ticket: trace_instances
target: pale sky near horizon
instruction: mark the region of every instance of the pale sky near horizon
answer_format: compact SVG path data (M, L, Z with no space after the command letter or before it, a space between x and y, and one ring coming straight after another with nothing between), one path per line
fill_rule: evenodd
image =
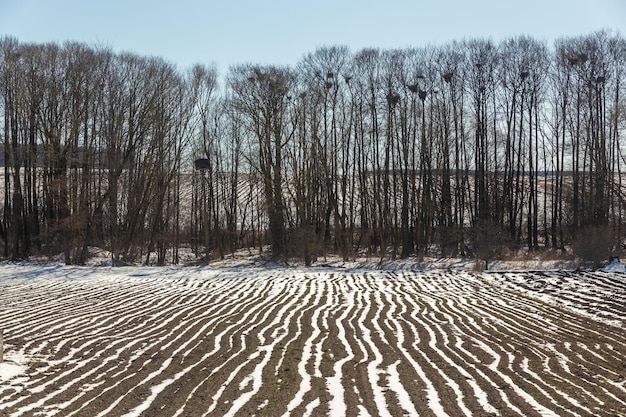
M21 42L50 42L79 41L94 46L106 46L117 52L128 51L145 56L158 56L185 69L196 63L214 64L223 75L231 64L249 63L284 65L294 65L305 55L322 46L346 45L354 52L367 47L387 49L447 44L452 41L475 38L490 38L495 41L519 35L529 35L536 39L551 42L560 37L583 35L605 28L626 36L626 0L525 0L512 2L504 0L385 0L324 0L310 1L288 0L231 0L213 1L179 0L175 2L159 0L112 0L102 1L80 0L0 0L0 37L13 36Z

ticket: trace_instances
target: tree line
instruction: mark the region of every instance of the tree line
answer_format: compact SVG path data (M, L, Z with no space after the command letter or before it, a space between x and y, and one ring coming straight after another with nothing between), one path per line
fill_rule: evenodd
M0 249L7 260L62 253L67 263L85 263L91 246L109 249L115 262L179 263L181 248L192 248L200 259L223 256L239 248L269 248L275 258L299 257L308 264L329 251L347 258L363 251L382 256L490 256L501 247L562 250L592 236L601 236L615 254L620 252L624 238L623 136L626 126L626 41L621 35L602 30L588 35L558 39L552 46L524 35L501 41L474 39L437 46L388 50L369 48L354 52L343 46L322 47L306 55L293 67L250 64L233 65L221 79L214 67L199 65L183 71L162 59L112 51L75 42L43 44L21 43L12 37L0 38L0 143L3 147L3 198L0 202Z

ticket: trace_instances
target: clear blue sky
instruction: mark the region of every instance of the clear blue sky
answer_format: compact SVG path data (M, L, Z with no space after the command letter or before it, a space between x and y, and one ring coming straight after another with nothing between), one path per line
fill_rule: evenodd
M626 36L626 0L379 0L229 0L209 1L179 0L175 1L111 0L0 0L0 36L10 35L22 42L60 42L71 40L110 47L115 51L130 51L143 55L159 56L185 69L195 63L215 64L223 75L231 64L250 62L262 64L293 65L305 54L314 51L318 46L346 45L355 52L365 47L378 47L386 49L441 44L465 38L490 38L494 41L521 34L550 42L561 36L582 35L601 29L610 29Z

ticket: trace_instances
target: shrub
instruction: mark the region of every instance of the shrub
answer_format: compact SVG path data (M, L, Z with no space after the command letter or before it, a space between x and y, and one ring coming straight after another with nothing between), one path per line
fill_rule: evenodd
M590 226L584 228L579 232L572 245L572 249L575 256L587 266L598 267L612 259L616 254L615 241L616 243L615 235L609 226Z
M511 241L505 228L496 222L490 221L480 221L469 230L469 237L470 243L469 248L476 259L478 268L478 261L484 261L484 269L488 269L491 260L502 256L507 250L510 245Z

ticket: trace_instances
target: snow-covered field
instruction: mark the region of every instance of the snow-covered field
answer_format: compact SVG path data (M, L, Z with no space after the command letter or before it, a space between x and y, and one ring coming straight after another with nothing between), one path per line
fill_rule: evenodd
M449 269L319 267L315 268L243 266L173 267L78 267L4 264L0 266L0 328L4 330L4 361L0 366L0 416L410 416L626 416L626 275L620 264L599 272L527 271L478 273L463 269Z

